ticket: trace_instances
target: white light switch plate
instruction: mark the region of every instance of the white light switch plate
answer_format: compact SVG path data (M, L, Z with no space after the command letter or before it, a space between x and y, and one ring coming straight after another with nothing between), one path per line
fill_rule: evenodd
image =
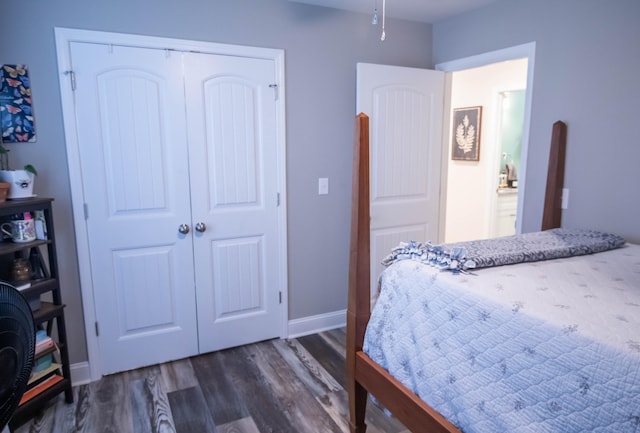
M321 195L325 195L329 193L329 182L328 178L319 178L318 183L318 194Z

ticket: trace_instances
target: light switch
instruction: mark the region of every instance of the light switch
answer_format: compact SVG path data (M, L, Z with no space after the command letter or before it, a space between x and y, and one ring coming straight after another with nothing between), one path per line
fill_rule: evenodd
M319 178L318 183L318 194L321 195L325 195L329 193L329 182L328 178Z

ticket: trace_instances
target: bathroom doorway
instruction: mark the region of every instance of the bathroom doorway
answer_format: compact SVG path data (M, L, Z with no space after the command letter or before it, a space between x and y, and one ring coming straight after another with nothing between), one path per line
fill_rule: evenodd
M525 98L525 89L500 92L498 96L498 118L497 141L496 146L499 150L498 158L494 158L495 168L493 172L498 174L497 186L494 194L491 195L491 212L489 220L489 229L490 237L496 237L507 236L516 234L517 208L517 200L519 192L519 174L521 167L522 135L524 118Z
M441 230L443 242L457 242L520 233L522 223L517 216L524 199L524 183L526 171L526 153L528 138L531 86L531 74L533 63L534 43L495 52L455 62L438 65L438 69L451 72L451 109L482 106L482 114L479 143L479 157L477 161L452 160L453 125L445 126L445 136L449 136L443 160L442 223ZM512 141L508 150L502 151L502 130L508 121L509 113L502 113L507 106L515 109L516 101L520 104L520 124L507 128L510 135L516 136L517 145ZM511 182L501 175L508 163L511 170ZM500 185L503 179L509 188Z

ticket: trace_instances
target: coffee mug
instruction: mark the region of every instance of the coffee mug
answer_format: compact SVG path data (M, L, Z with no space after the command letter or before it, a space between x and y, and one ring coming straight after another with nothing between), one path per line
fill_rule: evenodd
M22 243L32 241L36 239L35 227L33 218L26 220L14 220L1 224L0 228L3 233L11 237L13 242Z

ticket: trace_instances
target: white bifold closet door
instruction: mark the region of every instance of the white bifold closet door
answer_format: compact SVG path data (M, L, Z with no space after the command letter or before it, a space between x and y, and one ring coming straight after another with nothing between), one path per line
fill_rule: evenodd
M75 79L75 110L82 174L99 345L103 374L107 374L279 336L281 330L278 275L275 97L269 86L276 79L273 60L77 42L71 44L71 57Z

